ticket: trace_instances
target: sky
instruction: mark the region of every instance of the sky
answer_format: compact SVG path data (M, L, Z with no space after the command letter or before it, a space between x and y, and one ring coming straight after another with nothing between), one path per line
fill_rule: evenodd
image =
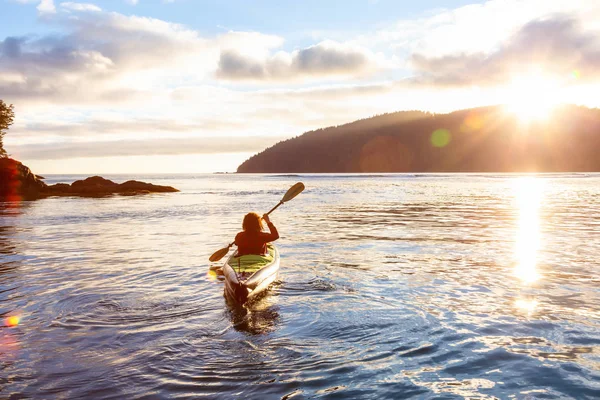
M83 3L48 0L0 0L0 99L15 106L15 122L4 139L7 152L39 174L70 173L162 173L234 171L242 161L276 143L312 130L389 112L414 109L439 112L503 103L530 116L561 102L600 107L600 46L600 0L503 0L475 1L319 0L291 1L273 0L114 0Z

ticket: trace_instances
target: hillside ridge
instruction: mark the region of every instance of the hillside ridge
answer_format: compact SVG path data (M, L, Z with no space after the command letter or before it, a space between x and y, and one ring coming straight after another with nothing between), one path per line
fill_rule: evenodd
M555 110L549 120L524 122L501 106L489 106L438 114L420 111L402 111L380 115L340 125L314 130L276 144L251 157L238 167L237 173L349 173L408 172L592 172L600 170L600 110L567 104Z

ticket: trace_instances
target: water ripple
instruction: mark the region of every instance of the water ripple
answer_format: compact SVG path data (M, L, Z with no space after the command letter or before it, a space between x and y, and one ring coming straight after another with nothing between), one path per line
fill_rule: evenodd
M184 189L179 195L92 199L55 198L37 202L0 203L0 317L21 316L18 327L0 327L0 398L96 398L100 399L215 398L600 398L600 281L595 260L600 248L600 175L473 175L385 175L381 176L245 175L154 176L146 179ZM223 282L206 273L212 265L205 258L234 238L245 212L270 210L296 180L303 180L308 190L272 215L281 233L282 272L271 293L245 309L234 306L223 297ZM55 182L79 177L48 177Z

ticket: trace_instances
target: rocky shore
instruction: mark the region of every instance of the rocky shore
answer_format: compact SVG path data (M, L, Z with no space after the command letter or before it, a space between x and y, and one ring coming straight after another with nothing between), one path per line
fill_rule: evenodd
M115 194L122 195L136 195L154 193L179 192L175 188L168 186L163 186L132 180L119 184L99 176L95 176L76 181L71 184L60 183L52 185L47 185L40 176L33 174L29 168L18 161L10 158L0 158L0 199L35 199L56 196L102 197Z

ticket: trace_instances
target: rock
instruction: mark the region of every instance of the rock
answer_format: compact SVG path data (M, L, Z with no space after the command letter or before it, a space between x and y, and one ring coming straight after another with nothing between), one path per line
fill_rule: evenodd
M71 185L63 183L57 183L59 184L49 185L46 190L46 191L50 193L65 193L70 192L71 188Z
M94 177L89 177L83 180L77 180L70 185L74 188L91 188L95 187L100 188L114 188L117 184L107 179L103 178L99 176L92 176Z
M33 174L30 169L18 161L10 158L0 158L0 199L29 199L38 197L46 190L47 185Z
M71 184L69 193L73 194L77 194L85 196L101 196L111 194L118 192L119 191L115 190L118 186L117 184L107 179L103 178L99 176L94 176L85 179L76 181Z
M167 186L153 185L155 184L148 183L132 180L119 184L119 190L130 191L136 191L145 192L143 191L152 192L172 192L177 190L171 187Z
M34 199L52 196L70 196L101 197L116 194L129 196L152 193L178 192L179 190L169 186L163 186L132 180L119 184L99 176L95 176L73 182L71 185L63 183L48 185L40 180L38 176L32 173L29 168L17 161L9 158L1 158L0 163L0 200Z

